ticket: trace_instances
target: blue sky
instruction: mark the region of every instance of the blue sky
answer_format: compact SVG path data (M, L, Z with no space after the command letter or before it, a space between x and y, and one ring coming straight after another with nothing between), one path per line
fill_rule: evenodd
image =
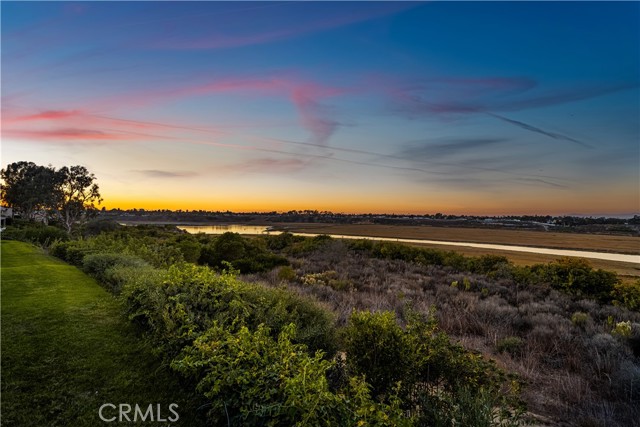
M97 175L107 207L257 210L313 209L352 212L550 213L625 214L640 212L640 86L640 2L139 2L2 2L2 166L21 159L57 166L83 164Z

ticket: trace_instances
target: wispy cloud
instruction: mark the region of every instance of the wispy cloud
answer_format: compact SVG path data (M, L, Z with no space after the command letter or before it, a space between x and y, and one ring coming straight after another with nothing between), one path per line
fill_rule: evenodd
M445 157L450 157L458 155L466 155L470 154L477 156L478 150L484 150L490 147L507 142L507 140L502 138L463 138L459 139L451 140L440 142L420 141L406 144L404 148L400 151L399 156L403 157L409 160L422 160L437 159Z
M21 139L25 139L48 142L77 143L84 141L115 141L137 139L135 135L127 135L119 133L110 133L98 130L90 129L66 128L60 128L56 129L37 130L25 129L6 129L2 130L3 136Z
M9 117L4 119L3 122L21 122L30 121L53 120L72 118L80 117L86 114L78 110L47 110L40 112L26 115L18 116L9 114Z
M615 84L596 84L589 86L558 89L552 92L541 93L533 90L539 88L539 84L532 79L522 78L497 77L478 79L471 78L443 79L417 79L413 81L403 82L388 80L385 91L394 105L393 110L412 118L428 115L435 116L459 116L485 114L512 125L557 140L567 141L591 149L590 145L573 137L550 131L523 121L512 119L496 112L511 111L518 111L564 104L589 99L608 94L637 87L638 82L630 82Z
M529 131L541 134L557 140L562 140L572 142L577 144L586 148L593 148L592 146L586 143L570 137L558 133L547 131L535 126L525 123L521 121L511 119L497 114L487 113L492 117L496 118L500 120L517 126Z
M177 171L159 170L152 169L148 170L137 170L131 171L151 178L189 178L194 177L199 175L198 173L190 171Z
M297 108L300 115L302 124L312 135L311 142L316 144L325 145L338 127L340 123L331 117L331 113L326 106L321 105L318 101L318 98L332 96L341 92L332 88L326 88L316 85L302 85L294 88L291 93L291 100Z
M313 160L309 159L304 160L299 158L285 158L264 157L249 159L245 161L228 165L218 168L218 172L239 174L254 173L273 173L278 174L296 172L305 169L311 165Z
M263 97L267 96L284 98L289 100L297 110L301 124L311 135L310 142L320 144L326 144L340 124L334 117L329 106L323 104L323 100L352 92L351 89L324 85L311 81L285 75L271 77L255 78L221 78L206 82L168 89L140 91L121 95L117 95L95 102L94 110L107 110L124 106L134 106L139 107L186 98L227 94L251 97Z
M169 37L165 34L157 39L146 43L144 47L153 49L176 50L203 50L226 49L265 44L286 40L377 18L400 12L417 6L409 3L394 3L390 2L370 3L367 8L357 7L347 4L342 6L341 14L333 13L322 4L314 3L306 4L305 15L296 15L295 20L287 19L287 9L293 10L299 7L294 1L286 5L285 10L265 20L263 11L249 10L256 15L247 15L248 8L243 10L244 18L241 22L250 24L240 27L221 30L222 25L212 25L206 22L206 35L179 36Z
M596 83L589 85L584 85L573 87L555 89L552 91L546 90L546 93L532 93L525 97L515 97L511 99L494 99L486 108L495 111L519 111L528 109L559 105L590 99L638 87L639 81L612 83Z

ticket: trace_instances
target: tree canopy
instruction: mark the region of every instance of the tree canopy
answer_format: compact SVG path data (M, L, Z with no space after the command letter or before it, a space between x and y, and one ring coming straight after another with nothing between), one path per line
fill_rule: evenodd
M95 175L89 172L85 166L79 166L63 167L57 170L51 166L39 166L32 162L21 161L12 163L0 171L1 182L0 195L2 202L26 218L32 220L39 216L48 222L49 218L56 218L70 233L76 224L81 223L96 207L102 201Z

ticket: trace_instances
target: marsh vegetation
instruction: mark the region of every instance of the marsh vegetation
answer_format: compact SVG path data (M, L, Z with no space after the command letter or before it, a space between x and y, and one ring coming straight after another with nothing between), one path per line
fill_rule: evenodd
M271 236L244 237L230 232L222 235L190 235L169 226L122 227L88 223L82 239L58 240L48 247L50 253L84 270L120 298L130 320L137 326L166 368L172 370L190 387L207 400L208 422L236 425L292 425L304 419L303 425L469 425L517 425L528 421L555 424L627 426L639 419L640 383L640 283L623 283L615 273L592 268L584 259L565 259L547 264L517 266L500 256L467 257L457 253L385 242L335 240L325 235L307 239L287 233Z

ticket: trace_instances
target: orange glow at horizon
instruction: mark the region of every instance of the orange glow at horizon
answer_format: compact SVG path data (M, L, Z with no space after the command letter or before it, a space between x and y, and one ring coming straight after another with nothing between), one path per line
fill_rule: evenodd
M433 214L438 213L464 215L594 215L608 214L613 215L639 213L640 196L628 197L632 193L618 189L612 189L607 193L600 193L596 201L593 194L563 194L556 197L536 197L532 194L508 197L502 200L491 200L481 195L462 198L459 194L447 200L418 200L399 196L394 199L369 195L357 199L339 198L328 198L311 195L307 197L271 198L269 196L241 198L223 195L205 200L201 198L166 198L162 199L138 197L105 197L105 201L99 206L108 208L158 210L191 210L245 212L285 212L293 210L314 210L350 214ZM616 209L607 209L608 205Z

